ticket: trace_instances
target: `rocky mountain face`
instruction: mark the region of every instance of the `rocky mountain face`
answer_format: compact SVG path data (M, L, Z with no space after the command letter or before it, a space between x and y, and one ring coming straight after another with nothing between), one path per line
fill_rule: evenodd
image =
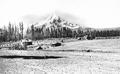
M61 17L54 14L55 15L50 16L44 23L40 24L39 23L34 27L42 27L43 26L47 28L53 27L57 28L62 27L64 27L72 29L78 28L81 27L77 24L73 24L61 18Z
M50 16L45 22L41 24L39 23L33 27L37 28L35 29L49 29L47 28L52 29L66 28L73 30L81 29L82 30L90 29L92 28L83 27L77 24L74 24L67 21L61 18L61 17L54 14L55 15Z

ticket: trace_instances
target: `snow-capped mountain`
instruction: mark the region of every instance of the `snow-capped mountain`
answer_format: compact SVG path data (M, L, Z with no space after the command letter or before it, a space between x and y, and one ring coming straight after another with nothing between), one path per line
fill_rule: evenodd
M45 26L46 28L55 27L55 28L60 27L64 27L72 29L79 28L81 26L77 24L73 24L63 19L59 16L55 15L57 14L52 14L52 15L48 17L45 21L41 23L41 22L34 26L37 28L41 28L39 27Z

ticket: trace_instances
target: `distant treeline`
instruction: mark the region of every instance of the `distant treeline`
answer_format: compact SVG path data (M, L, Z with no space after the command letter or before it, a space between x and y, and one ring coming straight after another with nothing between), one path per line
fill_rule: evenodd
M20 25L18 26L14 25L10 23L9 24L7 27L5 25L3 29L0 29L0 42L6 42L11 41L15 41L19 40L23 38L23 23L22 22L18 24Z
M33 39L37 39L52 38L67 38L65 37L71 38L75 38L87 36L89 39L94 39L96 37L111 37L120 36L120 29L112 29L106 30L108 29L104 30L99 30L88 28L83 28L71 29L67 27L57 27L57 28L53 26L54 27L45 28L47 27L43 26L40 28L35 28L32 26L31 28L33 29L28 29L26 34L28 35L26 36L32 36ZM30 35L31 34L33 35Z
M50 38L75 38L87 36L88 39L93 39L101 37L111 38L112 37L120 36L120 29L106 29L102 30L89 28L80 28L82 27L74 29L73 29L66 27L61 27L57 26L57 27L55 26L47 27L44 25L38 28L39 27L34 27L33 25L29 28L27 30L23 38L23 32L24 28L23 25L25 25L21 22L20 24L19 22L19 26L14 25L13 26L10 22L8 26L3 28L3 29L0 30L0 41L5 41L3 42L10 41L15 41L20 40L24 38L30 38L36 40Z

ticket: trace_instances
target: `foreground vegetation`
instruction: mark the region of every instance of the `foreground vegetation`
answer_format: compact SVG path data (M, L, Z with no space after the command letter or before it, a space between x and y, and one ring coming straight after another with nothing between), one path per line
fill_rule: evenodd
M120 49L120 39L107 39L105 40L88 40L82 41L66 42L64 46L59 47L51 48L45 50L33 51L28 51L20 50L22 51L16 50L0 50L0 74L119 74L120 72Z

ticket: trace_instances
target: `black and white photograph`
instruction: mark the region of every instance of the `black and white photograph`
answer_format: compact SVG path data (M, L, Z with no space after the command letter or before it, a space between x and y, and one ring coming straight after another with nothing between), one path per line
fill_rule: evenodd
M120 74L120 0L0 0L0 74Z

